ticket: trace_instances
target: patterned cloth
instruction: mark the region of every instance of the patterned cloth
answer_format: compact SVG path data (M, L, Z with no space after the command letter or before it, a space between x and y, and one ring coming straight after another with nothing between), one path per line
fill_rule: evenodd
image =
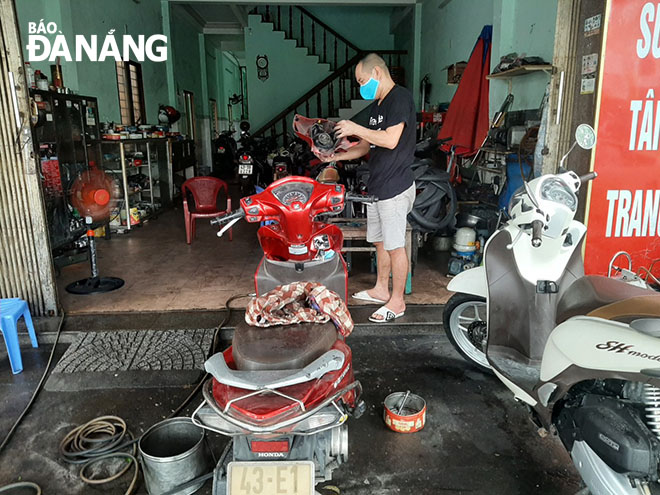
M287 285L280 286L261 296L253 299L248 304L245 315L245 320L249 325L263 327L278 325L286 325L304 322L319 323L325 323L332 320L338 330L345 337L352 332L354 325L348 309L339 295L320 284L312 282L295 282Z

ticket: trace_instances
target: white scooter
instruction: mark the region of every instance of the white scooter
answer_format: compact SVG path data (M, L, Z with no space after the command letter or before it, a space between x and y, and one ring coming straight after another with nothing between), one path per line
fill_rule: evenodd
M511 220L489 239L485 247L483 266L462 272L449 283L448 289L457 293L447 303L444 316L445 329L450 340L463 357L481 369L494 373L513 393L515 398L527 404L541 434L551 433L559 435L589 491L595 495L643 494L660 493L659 475L660 453L660 294L607 277L584 275L581 250L587 227L573 219L577 208L577 193L582 183L595 178L593 172L580 178L573 171L535 178L513 196L509 208ZM583 123L576 132L576 143L587 150L596 142L593 129Z

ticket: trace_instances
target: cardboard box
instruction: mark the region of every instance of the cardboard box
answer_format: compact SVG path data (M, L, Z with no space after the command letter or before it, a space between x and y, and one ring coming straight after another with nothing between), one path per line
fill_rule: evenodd
M458 62L447 67L447 84L457 84L460 80L463 73L467 65L467 62Z

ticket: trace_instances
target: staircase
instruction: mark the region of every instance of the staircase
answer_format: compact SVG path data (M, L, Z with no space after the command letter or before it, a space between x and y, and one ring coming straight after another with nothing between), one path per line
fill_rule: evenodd
M268 122L254 132L254 136L267 135L276 138L286 146L291 138L293 116L298 113L308 117L313 116L336 119L349 119L365 109L371 103L362 99L359 94L359 88L354 76L355 67L359 61L367 52L360 49L310 12L302 7L294 6L258 6L249 13L258 16L262 22L272 24L274 31L283 33L285 39L295 41L297 48L305 48L307 55L318 57L319 64L327 64L330 69L329 75L284 109ZM396 68L401 67L401 58L406 55L406 51L394 50L376 51L384 58L391 70L393 78L397 81L397 75L402 73Z

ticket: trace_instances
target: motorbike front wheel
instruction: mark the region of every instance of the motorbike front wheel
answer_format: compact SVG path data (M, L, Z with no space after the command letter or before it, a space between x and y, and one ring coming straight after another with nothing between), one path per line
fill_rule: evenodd
M481 340L485 342L485 324L487 317L487 307L485 298L463 293L456 293L447 301L443 314L443 322L446 335L452 344L462 357L485 373L493 373L482 346L475 343L481 331L484 335Z

